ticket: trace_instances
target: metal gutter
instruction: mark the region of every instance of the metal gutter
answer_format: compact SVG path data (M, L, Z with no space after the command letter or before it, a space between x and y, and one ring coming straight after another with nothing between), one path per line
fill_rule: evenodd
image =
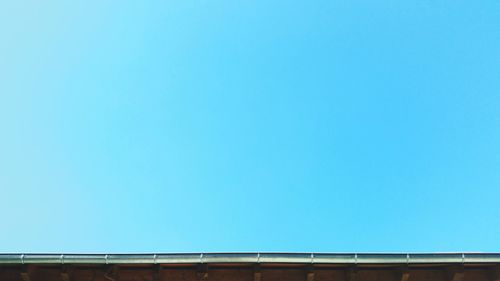
M359 254L353 253L172 253L170 254L0 254L0 265L5 264L188 264L211 263L221 264L232 263L262 263L311 264L344 264L348 265L367 264L435 264L439 263L470 264L500 263L500 253L430 253L386 254L364 253Z

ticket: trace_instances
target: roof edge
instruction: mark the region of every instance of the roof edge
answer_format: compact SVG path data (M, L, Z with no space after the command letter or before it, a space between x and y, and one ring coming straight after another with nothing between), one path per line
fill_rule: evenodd
M29 254L0 254L0 264L124 264L187 264L210 263L274 263L321 264L347 264L351 265L362 264L422 264L445 263L467 264L500 263L500 253L169 253L147 254L51 254L31 253Z

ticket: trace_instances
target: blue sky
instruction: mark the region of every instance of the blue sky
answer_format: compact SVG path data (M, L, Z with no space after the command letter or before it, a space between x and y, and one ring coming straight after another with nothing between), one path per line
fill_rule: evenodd
M0 6L0 252L146 252L243 251L395 252L423 251L500 251L500 109L500 1L259 1L60 1L3 1Z

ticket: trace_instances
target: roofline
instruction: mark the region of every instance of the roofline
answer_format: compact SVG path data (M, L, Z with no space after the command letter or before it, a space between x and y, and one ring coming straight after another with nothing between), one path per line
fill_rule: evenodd
M17 253L13 254L0 254L0 265L5 264L201 264L223 264L240 263L263 264L338 264L342 265L383 264L406 265L417 264L441 264L445 263L462 264L483 264L500 263L500 253L169 253L147 254L44 254L36 253L24 254Z

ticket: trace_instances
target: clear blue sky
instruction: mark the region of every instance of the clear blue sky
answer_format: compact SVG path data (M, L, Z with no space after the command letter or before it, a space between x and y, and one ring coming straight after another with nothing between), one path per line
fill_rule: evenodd
M3 1L0 5L0 252L164 252L207 251L500 251L500 1L368 1L271 1L257 0L223 1L98 1Z

